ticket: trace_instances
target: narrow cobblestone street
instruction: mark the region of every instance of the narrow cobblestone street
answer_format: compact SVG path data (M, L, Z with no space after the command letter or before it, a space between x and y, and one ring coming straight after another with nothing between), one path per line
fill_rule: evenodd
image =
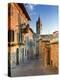
M50 66L44 67L41 63L41 61L36 59L37 60L32 60L30 63L26 64L19 65L11 69L11 75L14 76L28 76L39 75L43 75L56 74L58 73L58 69L54 68Z

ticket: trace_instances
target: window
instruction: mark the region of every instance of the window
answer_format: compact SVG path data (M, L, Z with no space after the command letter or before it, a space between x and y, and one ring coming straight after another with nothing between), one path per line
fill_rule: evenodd
M24 35L23 37L22 30L23 29L20 29L19 38L19 42L22 43L23 41Z
M8 42L13 42L14 40L14 31L13 30L9 30L8 33Z

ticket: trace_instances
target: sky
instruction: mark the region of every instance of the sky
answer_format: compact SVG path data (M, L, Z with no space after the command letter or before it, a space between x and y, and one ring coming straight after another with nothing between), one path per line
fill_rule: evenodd
M54 32L54 31L58 31L58 6L51 5L47 5L35 4L25 4L26 9L31 19L31 21L29 21L30 25L30 27L34 30L32 31L36 32L36 22L38 19L39 16L40 18L42 23L42 27L41 34L50 34Z

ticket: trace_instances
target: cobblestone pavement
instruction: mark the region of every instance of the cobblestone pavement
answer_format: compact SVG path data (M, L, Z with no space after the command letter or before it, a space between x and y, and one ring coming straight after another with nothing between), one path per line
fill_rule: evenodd
M27 76L40 75L47 75L54 74L58 74L58 69L56 68L54 68L50 66L44 67L41 63L41 61L36 59L37 60L32 60L30 63L26 64L18 65L15 67L11 69L11 76L15 77L16 76Z

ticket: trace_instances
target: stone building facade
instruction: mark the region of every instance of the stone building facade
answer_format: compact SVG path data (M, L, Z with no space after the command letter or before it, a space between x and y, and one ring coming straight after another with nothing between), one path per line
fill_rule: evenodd
M59 44L58 35L58 31L54 31L56 32L53 32L53 37L50 41L50 48L51 46L50 50L50 54L51 60L50 58L50 63L53 67L57 67L58 69L59 64L58 59L59 61L59 53L58 55L59 51L59 47L58 42Z
M40 35L41 37L39 41L39 54L41 61L42 65L46 66L45 67L49 65L55 67L59 68L58 67L58 62L59 58L58 55L59 57L58 52L59 54L58 50L59 52L58 47L58 32L53 32L53 34L49 35Z
M39 57L40 55L42 65L46 66L50 64L50 38L53 36L51 35L41 35L41 37L39 41Z
M23 57L23 55L21 55L23 51L25 52L25 45L24 42L22 41L23 39L22 39L23 34L26 34L28 30L28 23L29 23L30 18L23 4L19 4L19 3L10 3L8 4L8 56L9 58L8 58L8 63L10 63L11 64L11 66L13 66L20 63L20 60L19 60L20 58L19 58L20 57L19 54ZM24 29L22 30L22 29ZM20 50L20 49L22 49ZM23 32L22 32L23 31ZM21 51L21 52L20 52Z
M25 44L25 48L26 52L24 53L28 56L24 57L28 60L24 61L26 60L23 61L28 62L32 59L30 58L33 58L35 50L35 44L34 46L35 42L34 44L34 38L33 37L34 33L32 29L31 29L29 25L28 29L28 33L24 34L23 35L23 40Z

